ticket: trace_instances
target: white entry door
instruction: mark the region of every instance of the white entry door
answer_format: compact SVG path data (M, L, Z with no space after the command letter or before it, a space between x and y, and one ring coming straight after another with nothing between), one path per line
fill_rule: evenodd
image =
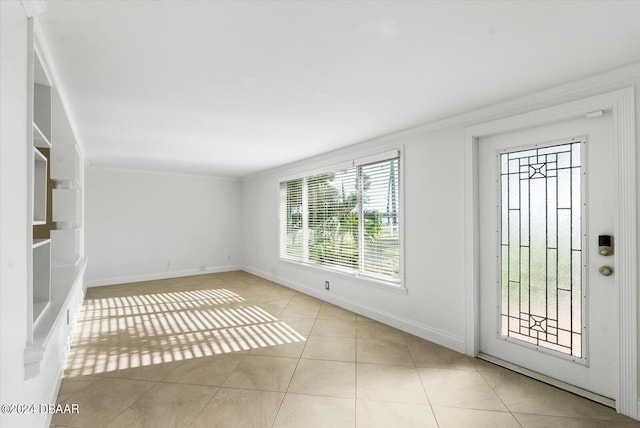
M615 398L618 386L618 329L617 300L613 277L600 274L599 267L608 266L615 272L614 256L599 255L598 235L614 235L613 149L614 125L611 112L604 111L601 116L573 119L543 126L485 137L479 140L480 322L480 353L606 398Z

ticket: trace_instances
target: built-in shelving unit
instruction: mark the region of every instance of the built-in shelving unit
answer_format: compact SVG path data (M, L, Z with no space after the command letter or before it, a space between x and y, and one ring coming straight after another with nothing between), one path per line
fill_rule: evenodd
M31 151L32 156L31 185L31 215L34 228L32 239L30 295L30 303L31 325L33 330L49 306L51 299L51 239L46 233L46 224L51 220L47 215L47 210L49 178L49 163L47 157L42 150L51 149L51 82L45 70L40 57L34 49L32 53L32 72L33 79L30 92L32 101L32 107L29 112L32 125ZM35 239L35 226L45 226L45 232L40 231Z
M28 210L33 226L30 236L32 250L28 260L30 264L28 284L28 342L24 352L25 378L36 377L40 371L40 365L49 346L59 350L59 345L51 345L62 337L66 337L65 344L69 343L70 322L73 318L84 293L84 272L86 268L86 260L83 256L83 170L82 155L79 149L65 108L34 35L33 20L30 20L30 65L31 84L29 90L29 123L33 124L30 134L31 158L28 164L30 181L29 189Z

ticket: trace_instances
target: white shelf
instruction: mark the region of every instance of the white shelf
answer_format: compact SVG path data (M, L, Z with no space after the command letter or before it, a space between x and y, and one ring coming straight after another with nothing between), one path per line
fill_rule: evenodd
M44 314L45 310L49 304L49 300L45 300L39 299L41 300L34 300L33 305L33 317L34 323L36 323L40 321L42 315Z
M81 165L79 153L75 145L66 145L56 144L52 149L50 158L51 166L51 179L58 181L68 181L78 185L80 184L80 173Z
M80 223L81 215L81 207L80 192L73 189L53 189L52 196L52 217L54 222L66 222L76 224Z
M33 255L33 295L32 299L33 309L33 318L34 324L38 319L44 312L51 298L51 239L39 239L33 241L32 247Z
M36 123L34 121L33 126L33 144L35 147L44 148L51 148L51 144L50 140L46 137L38 127Z
M45 224L47 219L46 217L47 205L47 159L37 148L33 148L34 162L33 195L33 224Z
M49 239L33 239L33 243L32 247L33 249L49 244L51 240Z

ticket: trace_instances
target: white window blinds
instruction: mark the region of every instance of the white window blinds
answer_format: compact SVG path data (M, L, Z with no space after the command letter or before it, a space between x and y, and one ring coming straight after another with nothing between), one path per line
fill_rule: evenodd
M361 160L362 164L342 169L281 182L280 187L280 258L350 272L398 284L400 280L400 224L399 157L397 152L392 152L379 161L380 156Z

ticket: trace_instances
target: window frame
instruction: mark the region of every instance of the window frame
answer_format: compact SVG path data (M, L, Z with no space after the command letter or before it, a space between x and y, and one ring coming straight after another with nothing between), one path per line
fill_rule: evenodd
M403 146L379 152L368 153L352 157L351 160L328 163L324 166L302 170L298 173L281 177L277 181L278 203L278 224L277 261L289 264L307 269L350 279L359 283L405 294L407 293L404 277L404 177L404 153ZM398 237L399 241L398 248L398 280L388 280L368 274L357 269L342 268L338 266L322 265L308 261L284 257L281 252L283 244L283 239L286 239L286 225L283 231L283 226L287 220L283 219L282 200L282 184L293 180L300 179L304 180L319 174L332 173L351 168L357 168L395 158L398 159L398 225ZM362 197L359 192L358 198Z

